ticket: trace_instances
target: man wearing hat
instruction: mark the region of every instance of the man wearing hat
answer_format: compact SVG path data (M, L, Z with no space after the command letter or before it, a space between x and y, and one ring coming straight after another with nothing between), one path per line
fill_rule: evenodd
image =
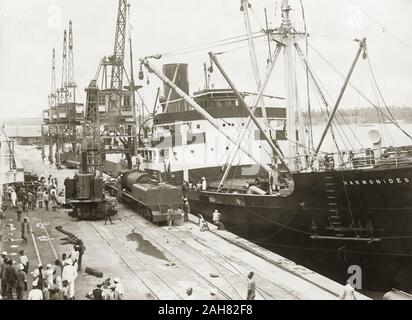
M91 291L88 295L88 297L92 298L94 300L106 300L106 294L102 288L103 284L101 281L98 281L98 282L95 289Z
M17 296L17 300L23 300L23 291L26 290L27 286L27 277L25 271L24 273L24 268L23 264L19 263L17 269L18 269L17 274L16 292Z
M124 287L122 283L121 283L119 278L117 276L114 280L114 283L116 287L115 290L115 300L124 300Z
M3 251L1 255L0 262L0 272L1 290L1 296L4 297L6 296L7 292L7 286L5 281L3 281L4 272L6 268L7 264L7 252L5 251Z

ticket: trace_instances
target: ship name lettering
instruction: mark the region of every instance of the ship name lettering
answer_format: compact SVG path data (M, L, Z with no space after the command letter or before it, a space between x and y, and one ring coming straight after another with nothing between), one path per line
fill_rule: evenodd
M346 186L351 185L372 185L391 184L395 184L410 183L411 179L409 178L403 177L405 178L396 178L378 179L374 179L364 180L366 179L358 180L343 180L343 184Z

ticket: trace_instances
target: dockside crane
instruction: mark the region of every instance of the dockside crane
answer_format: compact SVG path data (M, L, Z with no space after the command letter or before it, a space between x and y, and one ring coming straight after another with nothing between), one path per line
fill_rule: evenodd
M63 164L67 166L73 167L78 163L79 153L78 147L80 142L79 138L84 118L84 110L83 105L76 102L76 90L77 86L74 79L74 57L73 26L72 21L70 21L68 31L64 30L63 44L61 86L56 91L56 50L53 50L52 67L51 92L49 96L49 108L43 112L43 125L42 129L43 139L43 150L45 145L49 145L49 162L52 163L56 162L56 166L60 169ZM45 149L41 155L45 158Z
M135 151L136 137L136 116L134 102L132 106L133 97L125 95L123 85L125 65L125 58L126 38L128 9L129 5L127 0L119 0L117 17L116 22L116 27L114 48L113 55L104 60L105 70L108 62L111 66L111 78L110 82L108 107L106 119L101 119L101 123L104 127L103 133L101 138L105 141L119 141L123 146L122 150L115 148L111 145L104 149L103 154L120 153L125 155L129 168L132 169L132 157ZM130 85L131 90L135 90L134 85Z

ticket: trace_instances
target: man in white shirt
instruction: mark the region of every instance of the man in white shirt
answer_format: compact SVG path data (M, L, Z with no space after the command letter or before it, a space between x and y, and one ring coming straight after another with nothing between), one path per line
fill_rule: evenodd
M68 291L69 299L71 300L75 300L75 279L76 281L78 275L77 271L77 267L73 266L73 262L72 262L71 258L70 258L66 260L67 265L64 268L62 274L62 280L65 281L65 279L68 283Z
M248 276L248 287L247 296L247 300L255 300L256 283L254 277L254 273L252 272L250 272Z
M38 287L36 282L33 282L33 289L29 292L28 296L28 300L43 300L43 294L41 290Z
M76 244L73 248L69 257L72 261L75 267L78 268L78 264L79 256L78 246Z
M351 285L349 280L348 280L346 285L343 287L343 291L339 298L341 300L356 300L355 291L353 287Z
M216 225L218 225L220 221L221 217L221 213L217 210L215 210L213 214L213 223Z
M24 250L22 250L19 252L20 256L20 263L23 265L24 269L23 271L27 274L29 269L29 261L27 257L24 252Z
M53 274L54 276L54 269L53 269L51 264L47 264L46 271L44 272L45 274L45 280L47 280L49 288L52 286L53 286L54 279Z
M207 182L205 177L202 177L202 180L201 185L202 191L207 191Z

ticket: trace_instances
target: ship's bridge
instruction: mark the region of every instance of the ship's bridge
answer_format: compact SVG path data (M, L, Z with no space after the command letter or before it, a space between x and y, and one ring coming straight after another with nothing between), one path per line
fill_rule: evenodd
M205 110L213 117L217 119L230 118L248 118L249 116L245 110L239 106L239 101L233 91L228 89L211 89L195 92L192 98ZM178 122L182 122L203 120L202 116L197 112L188 106L186 102L182 99L174 99L176 100L162 101L161 105L162 109L162 113L158 114L155 119L155 125L163 125ZM266 108L268 119L286 119L286 107L275 107L269 105L275 105L275 101L271 101ZM262 108L257 108L255 113L258 118L263 118ZM247 93L243 92L242 95L246 97L250 97L254 95L253 93ZM273 97L269 100L278 100L282 98Z

